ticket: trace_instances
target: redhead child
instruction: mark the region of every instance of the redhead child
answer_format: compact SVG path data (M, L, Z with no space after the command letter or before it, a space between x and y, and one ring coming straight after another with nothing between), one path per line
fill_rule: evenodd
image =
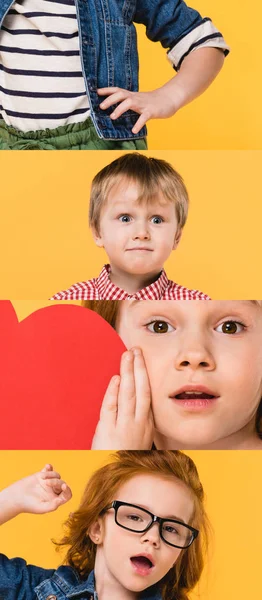
M92 183L89 214L89 222L96 245L104 248L111 263L104 266L98 278L73 284L70 288L54 295L51 300L115 300L134 299L138 300L177 299L208 299L206 295L196 290L190 290L168 279L163 265L178 244L187 218L188 208L188 193L182 178L169 163L161 159L151 158L138 153L129 153L121 156L105 167L96 175Z
M190 8L181 0L106 0L82 2L78 0L7 0L0 3L0 143L0 149L145 149L146 123L150 118L166 118L175 114L179 109L205 91L221 69L225 55L230 51L221 34L214 26L209 18L202 18L198 12ZM168 49L168 57L172 65L179 73L164 85L153 91L138 93L138 51L134 23L145 24L147 37L155 42L160 41L163 47Z
M97 311L109 321L117 331L128 349L123 355L119 376L112 378L103 402L100 419L93 442L93 448L107 449L114 448L149 449L153 442L158 449L175 449L180 447L194 449L262 449L262 307L260 301L223 301L193 302L177 301L133 302L85 302L86 306Z
M23 597L27 600L57 599L64 600L72 598L102 600L188 600L188 595L199 580L204 564L204 549L207 541L208 523L203 503L204 495L195 464L184 453L168 451L134 452L117 452L111 462L95 472L89 480L79 509L71 514L67 522L67 532L60 545L69 547L64 565L57 569L45 569L27 564L23 559L10 559L0 554L0 597L6 600L18 600ZM52 511L71 498L71 490L49 464L42 471L15 483L0 493L0 524L23 512L44 513Z

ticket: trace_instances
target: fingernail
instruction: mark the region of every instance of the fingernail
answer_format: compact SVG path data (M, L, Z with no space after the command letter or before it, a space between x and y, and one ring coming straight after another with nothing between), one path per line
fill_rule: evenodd
M101 102L103 103L100 103L100 107L102 107L102 109L105 104L105 102Z
M110 115L112 119L116 118L116 116L114 112Z

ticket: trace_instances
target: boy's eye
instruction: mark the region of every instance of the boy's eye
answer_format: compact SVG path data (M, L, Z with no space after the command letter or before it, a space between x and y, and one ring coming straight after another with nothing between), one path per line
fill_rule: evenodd
M168 323L164 321L159 320L155 320L148 324L147 325L147 329L152 332L160 334L161 333L168 333L174 331L174 327L173 327Z
M122 222L125 223L127 223L131 221L131 216L126 214L125 215L121 215L117 218Z
M218 332L226 334L235 334L241 332L245 328L244 324L241 323L236 321L233 321L229 320L231 321L226 321L220 324L215 330Z
M163 222L164 220L161 216L157 215L155 215L152 217L151 218L152 223L157 224L159 224Z

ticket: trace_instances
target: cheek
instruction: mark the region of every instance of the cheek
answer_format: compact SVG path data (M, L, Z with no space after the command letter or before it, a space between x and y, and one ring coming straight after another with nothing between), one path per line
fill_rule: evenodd
M256 392L262 392L262 358L260 355L260 348L257 353L256 350L252 345L252 348L244 348L238 352L224 353L221 360L221 372L223 372L227 381L241 393L239 394L249 397Z
M150 383L153 398L153 402L163 398L165 387L166 389L166 384L169 380L173 372L173 360L172 352L168 351L168 347L163 343L152 344L151 338L142 348Z
M131 322L127 319L126 320L124 314L123 317L120 321L118 328L118 333L126 347L129 349L135 346L139 346L143 351L144 357L150 353L150 342L147 338L143 329L136 329Z
M163 557L163 569L164 567L165 574L174 566L178 559L181 553L180 549L172 548L167 546L165 550L165 554Z

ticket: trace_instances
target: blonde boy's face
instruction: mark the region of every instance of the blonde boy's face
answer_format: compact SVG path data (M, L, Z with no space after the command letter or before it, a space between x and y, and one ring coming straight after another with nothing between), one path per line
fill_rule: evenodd
M145 359L152 391L152 403L156 429L156 442L161 447L178 448L200 448L222 440L227 441L236 435L240 441L247 433L255 431L255 417L262 395L262 308L251 301L123 301L121 305L118 328L119 334L128 348L138 346L142 348Z
M124 178L111 189L108 199L101 212L99 232L92 231L97 245L104 248L109 258L113 272L134 275L158 275L172 250L177 246L179 239L177 220L174 203L165 200L161 194L149 204L137 203L139 195L139 189L137 184Z
M138 593L161 580L174 564L181 553L181 549L166 544L159 535L159 524L155 523L149 530L143 533L129 531L116 524L114 509L110 509L100 521L99 540L96 557L95 574L102 571L104 584L112 591L112 597L122 589ZM167 479L157 475L141 474L133 477L121 485L114 499L141 507L160 517L174 518L188 524L192 515L194 506L191 493L183 482L175 478ZM133 596L126 596L123 592L123 598L133 598ZM152 567L147 559L151 561ZM132 528L132 521L129 522ZM144 554L144 559L140 556Z

